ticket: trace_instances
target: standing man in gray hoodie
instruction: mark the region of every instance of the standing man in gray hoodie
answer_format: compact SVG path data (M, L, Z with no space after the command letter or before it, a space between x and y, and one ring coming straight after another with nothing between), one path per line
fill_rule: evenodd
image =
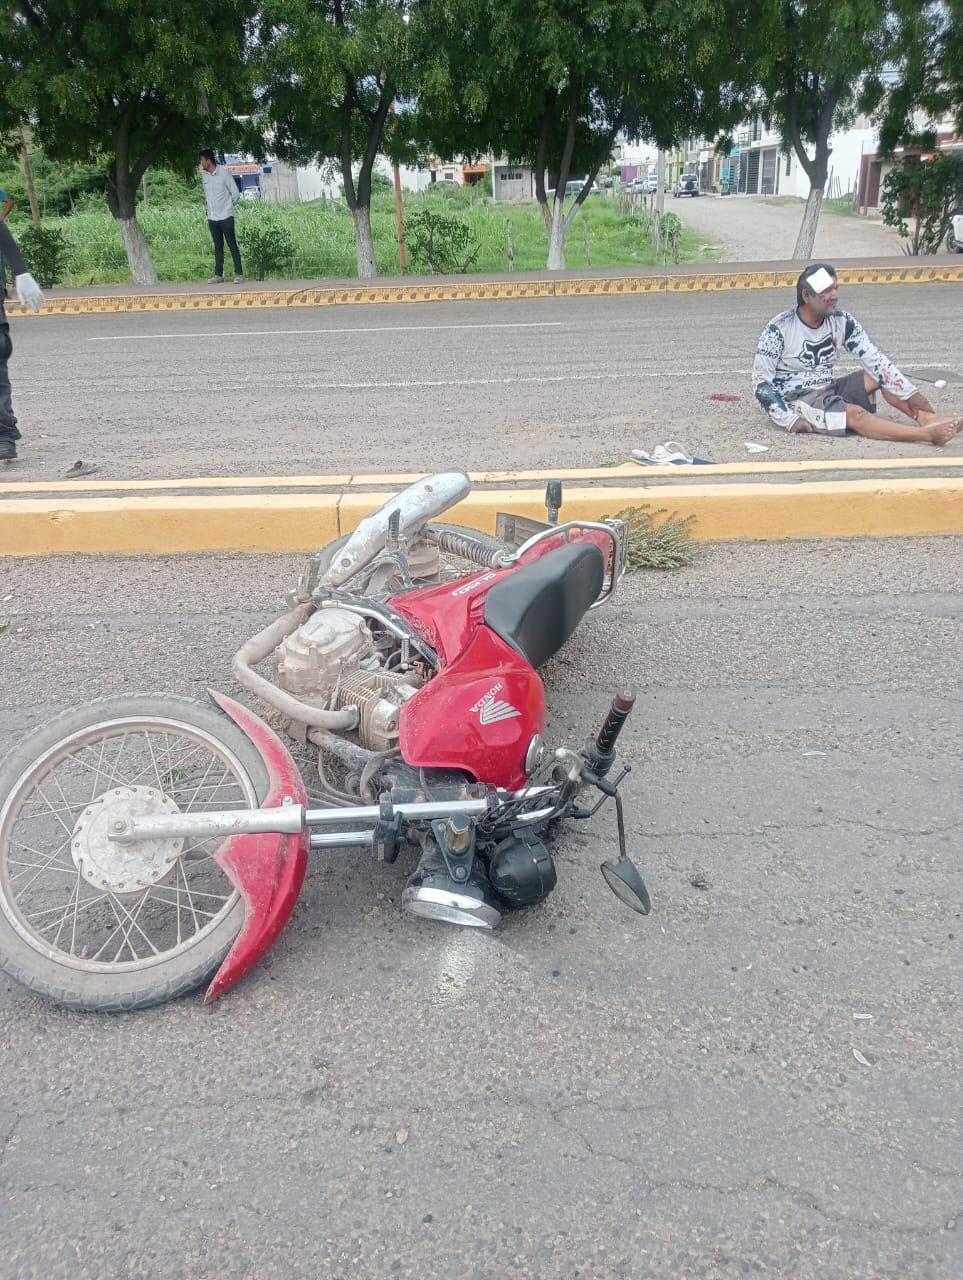
M13 349L3 304L3 300L0 296L0 461L13 461L17 456L16 442L20 436L12 404L12 391L7 368L8 361ZM39 311L43 301L43 295L34 277L29 273L19 248L5 223L0 220L0 255L9 265L13 273L17 295L20 302L35 312Z
M207 283L223 283L224 255L224 241L226 240L232 256L235 273L234 280L236 284L243 281L241 258L235 234L234 209L240 195L238 188L228 170L222 165L217 165L213 149L200 150L199 157L209 226L214 244L215 270Z

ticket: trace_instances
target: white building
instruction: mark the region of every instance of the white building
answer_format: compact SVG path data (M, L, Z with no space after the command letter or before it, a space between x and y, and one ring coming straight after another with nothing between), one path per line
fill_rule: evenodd
M858 188L858 205L864 211L879 208L882 184L888 171L905 155L921 155L918 149L906 151L902 148L896 148L895 158L884 159L877 154L877 141L874 135L866 145L860 159L860 178ZM934 130L937 141L937 149L941 151L963 151L963 135L957 129L954 121L950 117L938 122ZM928 122L917 120L917 125L922 129Z
M780 134L764 128L759 117L735 133L736 146L729 165L733 178L731 194L786 195L807 199L810 189L809 179L793 150L787 155L782 152ZM905 152L898 147L895 159L884 159L878 155L878 139L876 131L866 117L861 117L848 129L835 132L829 137L831 152L825 194L830 198L854 194L858 205L864 212L878 209L882 184L888 171ZM963 137L958 133L952 120L947 119L936 125L937 147L941 150L963 150ZM922 128L926 122L919 120L918 125Z
M339 165L310 165L297 168L297 183L300 202L308 202L322 198L339 198L344 194ZM399 167L402 190L423 191L431 184L431 176L429 170L404 166ZM393 169L391 163L386 157L379 155L375 160L373 171L393 181Z
M519 164L510 164L504 160L494 160L491 165L493 201L503 203L514 203L529 202L535 200L535 180L533 171L529 167Z
M806 199L810 189L809 179L794 152L782 154L780 133L765 127L758 117L736 133L735 141L739 151L738 181L733 194L788 195ZM875 151L875 131L863 117L851 128L830 135L831 156L826 189L826 196L846 195L856 190L859 182L861 158L866 149Z

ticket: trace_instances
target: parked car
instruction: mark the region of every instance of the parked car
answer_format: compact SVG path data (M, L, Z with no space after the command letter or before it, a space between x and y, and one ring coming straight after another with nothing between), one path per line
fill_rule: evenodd
M946 249L951 252L963 253L963 214L958 214L953 217L951 221L951 226L946 238Z
M634 194L648 194L648 183L646 178L637 178L626 184L624 188L627 193Z
M685 195L696 197L700 196L698 176L694 174L682 174L679 178L677 187L674 196L679 197Z
M574 199L581 191L586 180L584 179L573 179L566 182L564 195L563 199ZM597 184L593 182L588 194L601 194L600 190ZM546 195L549 201L553 201L555 196L555 188L547 189Z

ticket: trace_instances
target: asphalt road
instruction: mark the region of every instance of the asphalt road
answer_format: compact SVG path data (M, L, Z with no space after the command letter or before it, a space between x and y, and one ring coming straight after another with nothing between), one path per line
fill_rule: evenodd
M607 892L595 868L615 842L611 813L570 834L559 848L559 888L544 905L511 918L498 936L480 937L403 916L398 903L408 864L384 867L345 852L314 864L292 923L260 970L209 1010L195 996L144 1014L108 1017L63 1013L0 978L0 1030L5 1048L2 1094L2 1276L48 1280L322 1276L362 1278L785 1277L952 1280L963 1274L960 902L961 611L959 541L734 546L714 549L692 570L632 579L610 610L593 616L547 672L553 741L580 741L617 685L635 681L642 695L623 741L634 768L625 790L630 838L656 903L648 920L633 916ZM213 557L199 560L0 561L0 751L59 707L115 689L160 688L190 694L226 684L232 649L270 617L299 566L283 558Z
M748 388L752 354L764 322L794 301L790 290L737 293L346 307L310 310L30 318L15 322L11 371L24 439L19 463L3 466L0 481L58 479L78 459L97 463L104 478L245 474L272 475L406 470L596 465L626 459L631 449L675 439L693 454L719 461L745 460L747 439L770 445L769 460L909 456L931 447L784 435L771 428ZM907 373L937 365L959 379L940 393L923 384L939 407L963 412L963 361L959 338L963 312L963 289L949 285L845 288L841 300ZM717 394L739 397L735 402L713 401ZM963 436L948 451L963 453Z

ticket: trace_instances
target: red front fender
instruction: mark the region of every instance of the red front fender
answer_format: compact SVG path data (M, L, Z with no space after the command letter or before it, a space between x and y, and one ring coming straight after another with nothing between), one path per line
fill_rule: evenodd
M289 919L301 888L306 870L310 836L306 830L300 834L250 834L234 836L225 841L213 856L245 901L246 913L241 931L210 984L204 1002L216 1000L238 982L266 954ZM280 807L288 797L292 803L304 805L307 797L298 766L278 736L259 717L233 699L209 689L210 697L245 732L260 753L269 776L269 787L261 807Z

